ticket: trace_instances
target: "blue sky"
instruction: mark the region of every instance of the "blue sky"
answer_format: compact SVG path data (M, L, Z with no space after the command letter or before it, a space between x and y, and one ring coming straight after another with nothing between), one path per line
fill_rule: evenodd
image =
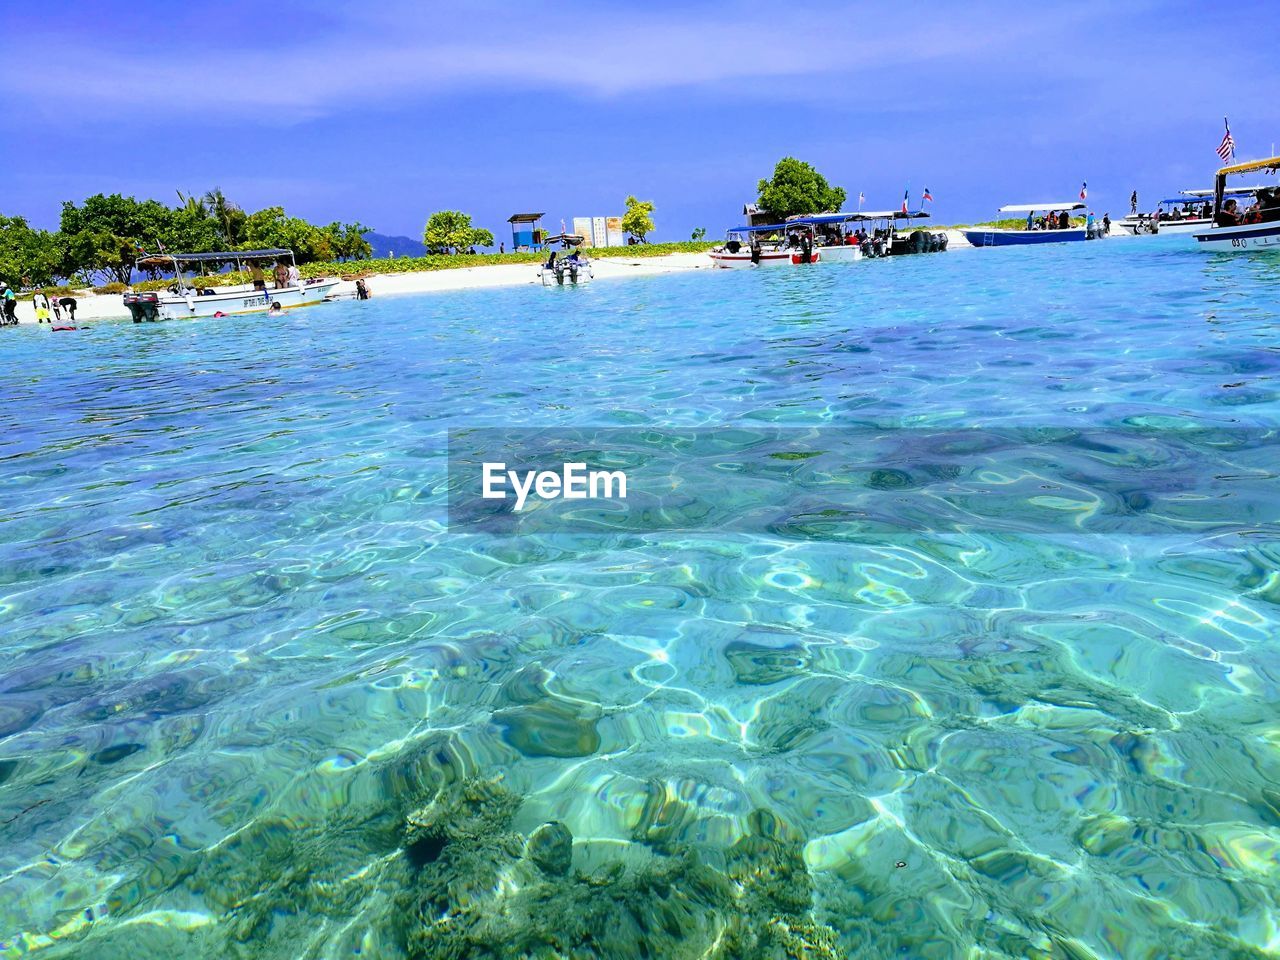
M1135 186L1147 204L1172 191L1210 185L1224 115L1230 115L1241 158L1266 155L1280 135L1272 3L1115 2L851 3L585 3L577 7L488 3L109 3L93 0L24 4L2 0L0 69L0 212L54 227L60 203L102 190L176 201L175 190L202 192L216 184L248 210L275 203L315 221L358 219L382 232L419 236L429 211L457 207L503 238L512 212L545 209L554 228L562 217L619 213L628 192L656 201L657 239L684 239L699 225L715 235L738 222L741 205L783 154L809 160L854 198L863 190L869 207L891 207L928 185L944 223L985 218L1001 203L1069 199L1087 179L1094 209L1122 213Z

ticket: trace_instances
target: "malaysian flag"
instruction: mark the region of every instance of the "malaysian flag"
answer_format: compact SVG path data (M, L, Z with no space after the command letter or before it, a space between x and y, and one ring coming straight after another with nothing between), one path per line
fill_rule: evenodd
M922 205L926 202L933 202L933 198L928 188L926 186L923 191L922 198Z
M1087 182L1082 182L1082 186L1080 190L1079 197L1080 201L1085 201L1087 198Z
M1234 157L1235 149L1234 141L1229 126L1228 120L1224 116L1224 122L1226 129L1220 145L1217 149L1217 153L1222 161L1225 163L1229 161Z
M901 208L901 212L905 214L908 212L909 192L909 187L908 190L905 190Z

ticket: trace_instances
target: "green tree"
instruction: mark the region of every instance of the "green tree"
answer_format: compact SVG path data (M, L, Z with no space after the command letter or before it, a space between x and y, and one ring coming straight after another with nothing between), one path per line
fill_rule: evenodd
M654 222L652 217L655 207L653 201L642 201L633 196L626 197L626 209L621 224L623 231L630 234L641 242L646 242L647 235L654 230Z
M50 286L59 273L62 256L58 235L44 230L30 228L24 218L0 216L0 278L16 290L25 285L36 286Z
M847 198L844 188L834 187L810 164L791 157L784 157L776 164L772 179L761 179L758 184L758 205L779 220L792 216L839 211Z
M173 212L158 201L151 200L139 201L132 197L99 194L88 198L78 207L70 201L63 204L60 225L65 253L62 276L80 275L88 278L102 274L121 283L129 283L137 260L144 252L155 252L172 225Z
M373 229L358 223L343 224L336 221L324 228L331 238L331 242L337 258L343 260L356 260L368 258L372 255L372 248L364 236Z
M457 211L446 210L433 213L429 217L424 229L423 241L429 253L454 253L476 246L492 246L494 242L493 234L486 229L473 227L470 215Z
M701 241L705 238L707 231L705 227L700 227L693 230L691 236L691 241L696 242Z
M332 260L336 256L332 237L327 231L299 218L287 216L281 206L265 208L246 217L242 241L236 245L236 249L284 248L292 250L298 263Z

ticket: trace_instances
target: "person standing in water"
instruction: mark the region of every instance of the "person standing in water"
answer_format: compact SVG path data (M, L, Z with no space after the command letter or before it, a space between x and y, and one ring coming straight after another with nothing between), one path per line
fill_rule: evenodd
M4 281L0 281L0 298L3 298L3 322L10 325L18 323L15 315L16 305L16 295L13 289Z
M362 277L356 281L356 295L358 300L365 300L370 299L371 295L366 282Z

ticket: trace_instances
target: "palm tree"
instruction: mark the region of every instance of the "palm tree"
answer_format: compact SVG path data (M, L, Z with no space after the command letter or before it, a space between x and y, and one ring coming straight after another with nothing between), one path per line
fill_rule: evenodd
M214 217L219 223L224 238L229 247L234 245L238 239L237 234L244 221L245 217L243 210L233 202L227 199L219 187L215 187L204 194L203 201Z

